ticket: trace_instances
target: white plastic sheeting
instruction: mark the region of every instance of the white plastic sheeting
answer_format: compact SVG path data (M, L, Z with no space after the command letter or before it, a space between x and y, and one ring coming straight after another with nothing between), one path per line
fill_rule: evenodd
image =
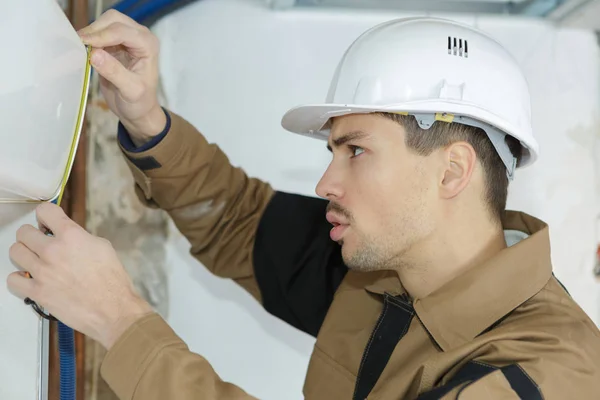
M56 0L0 1L0 46L3 50L3 59L0 65L0 152L0 201L8 201L32 199L41 200L50 200L57 196L71 155L74 134L79 128L81 121L79 117L84 83L87 78L87 51Z

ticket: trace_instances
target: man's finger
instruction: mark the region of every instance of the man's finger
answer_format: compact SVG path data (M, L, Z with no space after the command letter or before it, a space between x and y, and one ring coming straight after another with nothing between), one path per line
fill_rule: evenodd
M77 32L80 36L92 33L99 31L116 22L118 22L134 27L139 27L140 25L128 16L114 9L110 9L105 12L99 16L96 20L89 25L81 29Z
M64 229L76 224L67 216L62 208L52 203L41 203L36 209L36 218L42 230L46 229L51 231L55 236L59 236ZM51 240L45 234L45 232L38 230L39 234L43 236L47 240ZM24 244L31 248L26 242Z
M139 77L132 72L126 69L120 61L106 51L98 49L93 49L92 58L99 57L98 61L93 61L94 66L99 75L113 84L120 93L123 99L127 101L135 101L137 96L139 96L143 87Z
M47 245L49 238L42 232L34 227L30 225L23 225L17 230L16 235L16 240L23 245L36 254L40 255L39 254L42 248Z
M23 299L27 297L33 298L35 291L35 282L31 279L25 276L25 273L21 271L17 271L12 273L8 275L7 280L7 287L10 292L17 297Z
M90 33L81 37L84 43L92 46L98 48L121 45L125 46L134 56L139 57L149 55L151 50L146 32L140 29L118 22L111 24L102 30Z
M28 272L35 277L37 276L42 264L40 258L30 249L20 242L17 242L10 247L9 252L9 257L16 265L20 269L24 272Z

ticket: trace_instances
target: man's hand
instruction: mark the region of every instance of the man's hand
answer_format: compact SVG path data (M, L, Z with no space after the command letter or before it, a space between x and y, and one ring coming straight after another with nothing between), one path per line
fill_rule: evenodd
M152 311L151 307L135 293L130 279L117 257L116 253L109 241L90 234L66 216L61 208L51 203L44 203L37 208L37 217L40 228L50 230L54 236L48 236L43 232L30 225L24 225L18 229L15 243L11 246L9 254L14 263L23 270L9 275L7 281L9 289L15 295L22 298L28 297L35 301L48 312L67 325L101 343L108 350L119 337L133 322ZM27 278L24 272L29 272L33 278Z
M149 29L139 24L129 17L115 10L108 10L90 25L77 32L84 43L92 46L91 62L100 76L100 85L101 91L111 111L115 113L128 131L135 144L140 145L160 133L166 125L166 117L157 99L159 42Z

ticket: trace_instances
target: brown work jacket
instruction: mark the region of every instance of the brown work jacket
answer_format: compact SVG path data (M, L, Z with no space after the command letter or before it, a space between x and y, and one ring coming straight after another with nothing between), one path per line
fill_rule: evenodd
M255 297L268 312L316 338L303 389L305 399L562 399L600 399L600 331L552 274L548 226L536 218L517 212L507 212L503 223L508 247L486 262L475 267L424 298L410 299L394 271L363 273L350 271L344 266L339 246L329 239L330 226L325 219L326 200L276 191L267 183L247 176L244 171L231 165L224 153L181 117L168 111L167 135L150 149L140 151L123 145L128 136L121 124L119 132L121 147L135 179L137 194L147 206L164 208L191 244L191 253L216 276L233 279ZM100 373L121 400L250 399L254 397L232 383L222 381L203 356L193 353L158 314L145 316L124 333L106 355Z

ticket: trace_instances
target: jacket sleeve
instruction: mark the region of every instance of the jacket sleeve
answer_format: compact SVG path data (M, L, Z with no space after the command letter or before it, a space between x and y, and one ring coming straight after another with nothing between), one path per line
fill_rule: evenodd
M134 178L136 194L142 203L151 208L161 208L167 212L180 232L187 238L191 245L190 253L215 275L234 280L261 302L261 295L253 272L252 259L255 234L262 214L275 193L268 183L247 176L242 169L232 166L226 156L218 146L210 143L188 122L173 112L165 110L168 122L164 137L156 144L140 150L127 145L128 136L121 124L119 128L119 144Z
M123 126L119 127L119 143L134 177L136 192L140 200L147 206L166 210L180 231L191 243L191 254L215 275L234 280L261 302L266 311L308 334L316 336L328 310L335 292L347 270L342 260L340 246L329 238L330 224L325 220L326 200L273 190L270 185L257 179L247 177L243 170L232 166L219 147L209 143L192 125L175 113L165 110L167 121L166 129L151 142L139 148L135 148Z
M167 399L188 400L202 399L207 400L250 400L255 398L240 388L219 378L206 359L190 351L184 342L179 338L159 315L151 314L137 321L114 345L107 354L101 367L102 376L120 400L163 400Z
M175 113L166 110L168 122L165 131L152 145L139 149L127 144L124 129L119 128L119 143L135 181L135 189L138 197L147 207L164 209L191 244L191 254L215 275L234 280L261 302L267 311L303 331L316 335L332 300L334 293L346 272L338 245L328 238L329 227L324 217L327 203L320 199L274 191L269 184L249 177L239 168L233 167L218 146L211 144L191 125ZM246 399L251 397L238 387L222 381L204 358L189 351L185 344L157 314L143 318L128 329L109 351L103 362L101 375L121 400L154 399Z

